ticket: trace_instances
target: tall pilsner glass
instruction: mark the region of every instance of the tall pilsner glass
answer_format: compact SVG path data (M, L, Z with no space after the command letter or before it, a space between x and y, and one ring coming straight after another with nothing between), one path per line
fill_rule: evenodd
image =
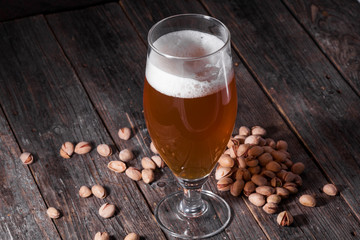
M159 224L164 231L173 236L183 238L201 238L211 236L223 230L230 221L230 207L222 198L209 191L202 190L202 187L226 146L233 130L237 109L237 96L231 54L230 34L226 26L218 20L208 16L193 14L185 14L169 17L159 22L152 27L148 35L148 49L143 99L145 118L149 133L157 150L177 179L184 191L171 194L162 200L156 207L155 216Z

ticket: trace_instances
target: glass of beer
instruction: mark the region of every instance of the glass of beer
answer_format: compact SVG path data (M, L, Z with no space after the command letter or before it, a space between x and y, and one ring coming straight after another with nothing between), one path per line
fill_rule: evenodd
M143 97L144 114L148 130L154 144L160 155L176 177L183 190L172 194L161 200L155 211L155 216L162 229L170 235L181 238L190 238L194 239L212 236L223 230L229 222L231 213L229 205L220 197L209 191L201 189L226 146L233 131L237 110L237 97L231 53L230 34L226 26L218 20L208 16L196 14L183 14L169 17L155 24L150 30L148 36L148 49Z

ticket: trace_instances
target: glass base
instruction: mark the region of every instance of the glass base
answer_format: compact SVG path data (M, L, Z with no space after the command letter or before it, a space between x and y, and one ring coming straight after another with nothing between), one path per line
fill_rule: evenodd
M204 203L200 211L192 215L181 211L182 207L182 201L184 197L184 192L177 192L170 195L161 200L155 210L155 218L162 229L168 234L177 238L196 239L209 237L215 235L223 230L227 226L230 221L231 213L230 207L224 199L217 195L209 191L203 190L201 193L201 197Z

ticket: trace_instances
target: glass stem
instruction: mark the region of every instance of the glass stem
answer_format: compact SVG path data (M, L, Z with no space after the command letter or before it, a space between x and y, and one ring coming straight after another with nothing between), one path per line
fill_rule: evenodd
M189 180L178 178L179 183L183 187L184 195L183 199L180 203L178 207L179 212L186 217L196 217L200 216L205 213L208 207L206 202L202 199L201 194L203 184L207 181L207 175L206 177L199 179L193 180Z

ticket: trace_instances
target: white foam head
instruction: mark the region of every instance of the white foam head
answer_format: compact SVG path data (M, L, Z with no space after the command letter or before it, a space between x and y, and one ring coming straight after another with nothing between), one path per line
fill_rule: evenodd
M231 56L228 51L222 50L212 55L194 60L168 59L151 50L147 60L146 75L148 83L156 90L166 95L183 98L193 98L202 97L214 93L227 86L231 80L233 76ZM223 47L225 43L220 39L215 36L206 33L190 30L181 30L183 31L172 32L162 36L153 43L153 46L160 52L167 55L179 57L201 57L215 52L219 49Z

